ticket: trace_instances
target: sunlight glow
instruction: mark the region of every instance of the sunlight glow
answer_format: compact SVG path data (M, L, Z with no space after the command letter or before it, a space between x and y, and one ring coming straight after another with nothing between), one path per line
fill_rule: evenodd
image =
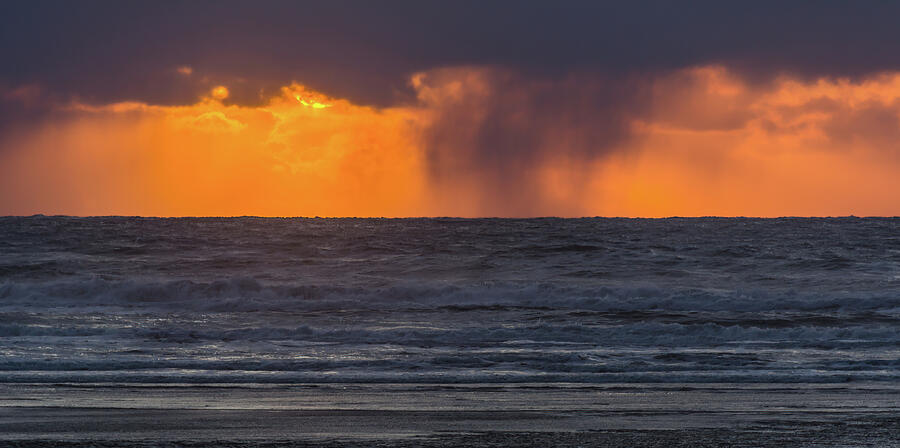
M610 147L584 138L585 125L606 119L587 110L579 120L549 122L524 114L515 118L513 130L486 111L520 109L492 102L535 97L534 84L507 84L489 68L464 67L416 74L411 80L418 101L400 107L376 108L326 96L294 82L257 107L224 103L230 92L222 85L193 105L165 106L136 102L101 104L68 103L45 122L4 137L0 154L0 190L16 194L0 195L0 214L53 213L91 215L438 216L682 216L883 215L900 215L895 193L900 190L900 159L895 150L900 119L900 73L888 73L859 81L782 79L767 85L748 84L721 66L691 68L651 80L652 106L625 122L627 134ZM471 147L485 132L525 132L531 142L527 160L515 148ZM434 129L450 129L435 141ZM577 88L591 89L589 80Z
M334 106L331 104L325 104L312 100L308 101L304 99L299 95L295 95L295 99L299 102L304 106L313 108L314 109L322 109Z
M211 91L211 95L214 99L221 100L228 98L229 94L229 90L224 86L215 86Z

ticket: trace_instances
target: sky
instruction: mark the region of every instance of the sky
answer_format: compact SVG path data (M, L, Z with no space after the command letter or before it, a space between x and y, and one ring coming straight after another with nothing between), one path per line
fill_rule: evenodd
M900 2L545 1L154 1L0 1L0 215L52 214L178 216L643 216L900 216L900 50Z

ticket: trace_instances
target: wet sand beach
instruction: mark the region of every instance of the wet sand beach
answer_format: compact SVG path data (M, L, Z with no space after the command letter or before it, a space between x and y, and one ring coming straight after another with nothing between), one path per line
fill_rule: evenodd
M4 385L0 397L0 446L251 446L402 446L623 446L900 446L900 389L883 385L803 385L787 388L782 385L718 385L606 385L599 387L561 385L301 385L252 388L215 385L204 387L172 386Z

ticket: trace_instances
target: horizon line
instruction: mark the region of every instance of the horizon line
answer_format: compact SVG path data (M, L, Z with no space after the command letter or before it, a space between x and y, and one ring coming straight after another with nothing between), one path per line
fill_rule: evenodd
M245 215L173 215L169 216L149 215L83 215L49 214L38 213L29 215L0 215L0 219L15 218L36 218L40 217L61 218L131 218L154 219L229 219L244 218L267 219L380 219L384 220L423 219L457 219L462 220L497 219L514 220L541 219L643 219L647 220L680 219L898 219L900 215L868 215L864 216L854 215L790 215L768 216L732 215L677 215L653 217L641 216L604 216L600 215L584 216L554 216L550 215L542 216L345 216L309 216Z

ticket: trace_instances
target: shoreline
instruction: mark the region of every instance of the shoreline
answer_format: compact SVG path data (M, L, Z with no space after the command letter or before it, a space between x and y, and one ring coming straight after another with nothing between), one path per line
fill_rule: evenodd
M42 408L42 412L16 412L22 420L31 420L20 433L9 432L9 413L4 411L0 422L0 446L29 447L72 447L76 446L121 447L280 447L285 446L308 447L444 447L459 446L482 447L512 446L533 447L562 446L602 447L636 447L835 446L868 446L887 447L900 446L900 414L842 414L829 421L783 419L776 416L754 422L717 427L696 427L681 429L571 429L572 420L507 414L465 413L356 412L236 411L160 411L156 412L65 408ZM34 423L35 418L46 419L43 425ZM721 416L707 415L711 420Z
M529 385L433 385L424 390L414 385L315 385L325 387L220 387L99 385L93 388L82 385L0 384L0 445L24 447L93 445L98 446L421 446L432 447L459 446L753 446L789 443L793 446L894 446L900 442L900 388L893 384L813 385L755 384L699 385L702 389L667 387L656 390L638 385L615 385L605 389L571 387L533 388Z

